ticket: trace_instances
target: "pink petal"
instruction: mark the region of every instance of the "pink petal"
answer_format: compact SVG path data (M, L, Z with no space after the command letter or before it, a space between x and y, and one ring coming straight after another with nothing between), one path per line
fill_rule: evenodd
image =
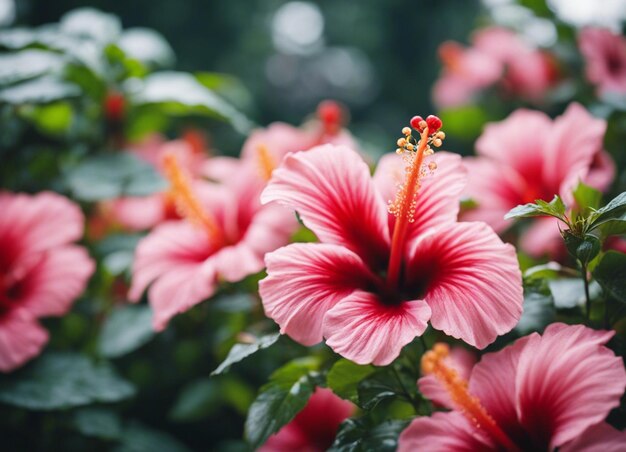
M609 153L605 151L600 151L594 155L594 159L587 175L583 181L588 185L594 187L601 191L606 191L610 186L615 176L616 170L615 163Z
M61 316L69 310L73 302L85 289L89 278L95 270L94 262L83 247L69 245L51 250L46 253L40 263L33 268L21 283L24 287L24 295L19 304L35 316Z
M595 452L599 451L606 452L624 452L626 445L626 431L619 431L604 421L591 427L573 441L566 444L558 450L565 452Z
M546 138L546 145L544 169L544 178L546 185L557 190L567 204L572 205L572 198L571 191L581 178L585 177L594 159L595 154L602 149L604 134L606 130L606 121L592 117L580 104L572 103L567 109L562 116L556 118L550 131Z
M456 107L469 104L472 102L474 95L478 92L479 88L461 75L455 74L443 74L435 83L433 87L433 101L438 107L443 109Z
M327 311L358 288L366 287L372 276L358 255L340 246L328 244L300 244L296 243L279 249L265 256L268 276L259 282L259 291L266 314L280 325L282 333L305 345L312 345L322 341L322 323Z
M544 218L537 218L522 234L519 241L520 248L529 255L537 258L547 256L553 260L560 260L565 257L567 252L561 235L559 225L562 229L564 226L560 221L555 218L549 217Z
M517 340L514 344L508 346L497 352L484 354L480 362L474 366L469 381L469 392L477 398L486 410L494 419L498 426L517 444L524 444L527 435L520 426L517 416L517 404L515 396L515 382L517 373L519 357L528 343L531 335ZM538 336L535 332L533 336Z
M29 253L39 252L80 239L83 233L84 225L84 217L79 207L65 197L52 192L42 192L36 195L0 193L0 236L5 240L18 241L22 252Z
M519 359L516 388L520 421L532 436L536 445L553 448L560 446L580 436L587 428L604 420L610 410L618 405L626 387L626 371L622 360L604 345L615 333L611 331L595 331L581 325L569 326L562 324L553 324L546 329L542 337L531 337Z
M0 372L9 372L19 367L40 354L44 346L48 340L48 333L37 321L31 314L24 310L18 308L10 310L0 315Z
M397 305L385 305L377 295L361 290L357 290L343 299L327 312L324 318L323 330L327 345L337 353L359 364L387 365L397 358L403 346L410 342L425 331L430 314L430 307L422 300L405 301Z
M474 158L470 157L462 159L468 171L468 183L466 195L477 203L477 207L473 208L462 213L461 217L462 221L483 221L490 225L496 232L501 232L511 225L511 221L505 220L504 216L514 207L524 202L523 198L527 187L526 181L511 167L490 159L481 157Z
M270 436L265 444L260 447L256 452L288 452L297 451L318 452L314 449L311 449L309 438L306 435L299 427L299 426L293 423L290 423L286 425L276 433Z
M245 142L242 149L241 156L244 160L256 161L259 146L265 146L274 158L276 165L280 164L284 156L290 152L295 152L305 150L310 147L309 140L304 132L297 128L284 123L277 122L272 124L265 129L261 129L255 130Z
M408 237L413 238L418 236L427 230L440 224L455 222L459 211L459 200L466 183L466 170L463 166L461 156L445 152L439 152L426 158L426 165L432 161L436 163L437 167L433 175L424 178L416 201L415 222L411 223L409 228ZM374 184L385 200L394 200L398 184L402 184L405 173L405 164L402 158L395 154L386 154L380 160L373 178ZM392 230L396 218L390 215L390 230Z
M451 409L453 409L454 405L447 390L441 384L434 375L430 374L419 378L418 383L420 393L437 405ZM445 365L455 370L459 377L468 382L473 367L477 359L475 354L464 348L457 346L451 349L450 354L445 360Z
M474 346L482 349L495 340L497 336L508 332L515 326L521 315L523 298L521 276L515 250L510 244L504 244L496 234L485 223L459 223L443 226L419 240L409 254L406 280L417 289L425 290L424 299L432 309L431 323L434 328Z
M128 229L135 231L142 231L153 227L165 220L164 201L162 193L144 197L134 197L122 198L111 201L104 204L104 210L109 213L116 222Z
M276 201L299 212L303 221L319 238L323 242L342 245L357 253L368 263L385 262L387 257L389 240L386 205L373 187L368 167L357 153L346 147L341 146L323 145L308 151L288 155L280 168L276 169L261 198L263 203Z
M399 438L398 452L411 452L421 450L431 452L455 452L498 451L497 447L486 437L478 432L461 413L455 412L444 413L438 412L429 417L417 417L402 433Z

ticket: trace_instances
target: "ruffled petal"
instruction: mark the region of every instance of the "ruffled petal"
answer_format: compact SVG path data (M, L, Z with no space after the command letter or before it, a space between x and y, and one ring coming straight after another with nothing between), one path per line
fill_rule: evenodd
M21 283L23 287L23 297L20 301L20 305L37 317L46 316L59 316L65 314L70 308L73 302L85 289L89 278L95 270L95 264L84 248L70 245L51 250L45 254L39 264L32 268L29 273Z
M626 431L619 431L604 421L591 427L578 437L571 442L564 445L559 449L563 452L595 452L599 451L606 452L624 452L626 445Z
M25 254L39 252L61 245L65 245L82 237L84 226L84 217L79 207L65 197L52 192L42 192L36 195L0 193L0 240L19 242L20 251Z
M422 300L405 301L397 305L385 305L379 297L375 294L358 290L343 299L328 311L324 319L323 329L327 345L339 354L359 364L388 365L400 354L402 347L410 342L416 337L422 335L427 327L427 322L430 316L430 307Z
M410 223L407 235L409 240L418 236L430 228L442 224L455 222L459 211L459 200L466 184L466 170L459 155L443 152L439 152L425 158L425 165L435 161L437 167L433 175L425 177L416 200L415 215L416 222ZM394 154L387 154L381 158L373 178L374 184L385 200L393 200L396 194L397 185L403 182L405 175L405 164L402 158ZM392 231L395 220L394 215L389 215L390 227Z
M409 426L403 431L399 438L398 452L411 452L415 451L436 452L453 452L498 451L497 447L485 435L480 435L461 413L455 412L444 413L438 412L429 417L419 417L413 420Z
M615 333L611 331L596 331L580 325L570 326L562 324L552 324L545 331L542 337L536 336L531 337L519 359L516 383L516 395L520 420L538 447L558 447L580 436L589 427L603 421L611 409L618 406L626 385L626 371L622 360L604 345Z
M327 244L297 243L279 249L265 256L268 276L259 282L259 291L266 315L279 323L281 333L289 335L293 339L305 345L314 345L322 340L322 325L324 317L329 309L357 289L366 287L373 277L358 255L340 246Z
M521 315L523 298L521 275L514 247L505 243L484 223L458 223L440 227L417 242L409 254L405 280L410 290L424 293L423 298L432 309L431 323L434 328L481 349L494 341L496 337L509 331L516 325Z
M386 205L373 186L368 167L357 153L346 147L341 146L323 145L307 151L288 155L284 160L282 166L274 171L272 178L262 195L262 203L276 201L297 211L305 224L324 242L345 246L359 255L370 264L377 263L385 265L389 247L389 235Z
M9 372L21 366L36 356L40 354L44 346L48 340L48 333L37 321L31 314L24 310L17 308L0 315L0 372Z

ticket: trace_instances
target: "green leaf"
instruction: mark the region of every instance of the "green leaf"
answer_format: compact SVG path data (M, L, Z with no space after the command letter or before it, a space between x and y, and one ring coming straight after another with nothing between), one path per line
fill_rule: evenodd
M79 432L86 436L104 439L116 439L120 437L122 429L121 425L121 421L118 415L114 411L103 408L94 408L93 407L80 409L75 411L73 419L73 425Z
M468 140L472 140L479 136L484 125L488 119L484 109L477 106L465 106L456 108L440 111L439 116L445 125L446 131L450 136L457 137Z
M319 367L319 361L309 358L290 362L273 373L270 377L270 381L260 389L259 395L250 407L245 425L245 435L251 446L255 449L266 442L270 435L276 432L294 418L296 414L304 408L315 388L316 380L314 371Z
M41 50L33 49L30 49L8 54L0 54L0 85L10 84L33 78L59 70L64 65L64 58L58 54Z
M601 244L599 239L593 235L589 234L586 235L582 238L574 234L569 230L563 231L563 236L567 250L570 254L581 262L585 266L596 257L601 250Z
M579 183L573 192L573 195L577 205L577 208L582 215L586 217L590 211L594 210L600 207L601 197L602 199L602 193L594 188L579 182Z
M121 152L121 153L97 155L86 159L68 173L67 182L74 196L78 199L84 201L95 201L125 196L146 196L166 189L166 184L153 167L130 153Z
M237 131L243 134L247 134L252 126L249 120L232 106L203 85L191 75L186 73L169 71L163 71L151 75L146 78L142 87L134 94L133 101L137 105L160 104L164 111L174 115L205 114L229 121Z
M220 406L221 393L219 383L215 380L211 380L207 378L203 378L192 382L182 389L174 405L169 414L169 418L178 422L183 422L196 421L204 418L217 411Z
M589 228L589 230L594 229L603 224L610 221L626 221L626 192L622 192L605 206L597 210L591 217Z
M417 397L417 391L414 379L410 379L405 373L399 373L397 376L391 367L387 367L372 374L360 382L357 387L358 397L358 403L364 410L370 410L376 407L382 400L401 397L408 402L412 402L412 400L406 400L405 389L410 391L409 396L413 397ZM398 376L402 379L402 385L398 380Z
M113 14L105 13L94 8L88 7L81 7L64 14L59 23L60 30L65 34L84 38L88 38L100 43L105 43L115 41L119 36L122 28L119 18Z
M101 355L110 358L116 358L129 353L137 349L151 340L155 334L152 325L152 312L149 306L143 305L127 305L114 309L106 320L104 324L98 340L98 350Z
M219 375L228 369L233 364L239 362L258 351L269 347L278 341L280 337L280 333L275 333L259 337L254 343L248 344L235 344L229 352L226 358L210 375Z
M404 430L409 422L408 420L388 420L376 425L372 425L371 421L363 418L358 419L348 419L342 423L332 446L328 452L366 452L370 451L385 452L392 452L396 450L400 433Z
M622 303L626 303L626 254L608 250L592 274L596 280L605 291L614 298Z
M534 331L542 331L546 326L554 321L556 313L553 298L546 281L542 279L532 279L530 282L525 284L524 291L523 313L515 329L519 334L524 335Z
M553 297L555 305L557 309L569 309L581 306L585 303L584 285L581 278L562 278L554 280L548 282L549 287ZM592 282L589 286L590 296L592 299L598 296L600 292L598 284Z
M138 27L126 29L123 33L117 44L122 51L129 57L151 66L156 67L164 67L171 66L175 60L174 52L169 44L162 35L151 29Z
M190 450L178 440L167 433L148 428L138 423L133 423L123 431L119 446L113 449L113 452L187 452Z
M32 110L28 116L30 120L32 120L39 130L45 133L53 135L59 135L67 131L71 124L72 120L73 112L70 106L67 102L57 102L50 104L42 105Z
M60 100L76 97L80 95L80 89L76 86L57 79L51 76L45 76L31 80L0 90L0 101L15 105L30 104L43 104Z
M548 203L542 200L536 200L536 203L531 203L523 205L519 205L511 210L505 215L504 219L524 218L542 216L552 216L561 220L565 221L564 217L566 208L563 202L559 196L555 195L552 201Z
M339 359L332 367L328 373L327 378L327 385L334 393L343 398L356 403L358 398L357 389L359 382L377 370L372 365L359 365L346 359Z
M121 378L105 363L95 364L86 357L78 354L64 353L47 353L23 369L8 376L0 378L0 401L11 405L34 410L55 410L85 405L96 402L118 402L134 395L135 389L131 384Z

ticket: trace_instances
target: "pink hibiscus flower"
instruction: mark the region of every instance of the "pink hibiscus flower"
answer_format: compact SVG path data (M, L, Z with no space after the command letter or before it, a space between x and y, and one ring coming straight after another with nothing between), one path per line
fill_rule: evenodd
M554 84L556 77L554 64L548 55L531 47L512 31L498 27L489 27L478 32L472 38L472 47L466 48L455 42L444 42L439 49L440 57L444 65L442 77L437 81L433 89L434 102L441 108L453 107L470 103L475 95L486 88L499 84L508 93L534 101L540 101L547 90Z
M463 220L484 220L498 232L505 230L512 223L504 218L505 214L514 207L540 199L551 202L555 194L559 194L568 206L573 204L572 191L580 180L600 190L608 189L616 170L609 154L602 150L606 121L592 117L580 104L571 104L562 116L552 120L542 112L521 109L516 111L503 121L488 125L476 143L477 157L464 158L464 162L469 171L468 194L479 205L463 214ZM523 235L520 242L522 249L533 256L539 256L546 253L553 256L563 245L555 219L539 218Z
M297 223L293 214L276 205L260 206L259 195L265 184L250 165L240 163L238 173L227 183L219 185L198 180L194 184L173 153L164 158L165 172L171 183L171 193L184 220L167 221L154 228L138 245L133 266L133 275L129 298L133 301L138 301L145 289L149 286L148 299L154 311L154 326L156 330L163 330L172 316L185 311L213 294L220 279L234 283L264 268L263 258L264 254L286 244Z
M601 94L616 93L626 94L626 39L621 35L606 29L596 28L588 28L581 31L578 38L579 47L586 64L586 77L592 84L596 85Z
M604 345L615 332L596 331L580 325L551 324L541 336L536 333L518 340L501 351L484 355L479 363L469 369L454 368L447 359L448 347L441 343L422 357L422 370L427 376L420 379L419 386L426 397L432 396L453 411L436 413L430 417L417 417L400 436L398 452L422 449L433 451L473 450L492 451L553 450L558 447L561 451L623 451L626 443L626 432L620 432L604 422L609 410L618 406L626 385L626 374L623 361ZM425 379L436 379L440 387L433 390L430 381L424 384ZM444 400L440 395L443 391L449 395Z
M326 451L333 443L338 430L341 423L355 412L355 405L336 396L331 390L317 387L303 410L289 423L278 432L270 437L266 443L260 448L258 452L289 452L293 451L320 452Z
M251 160L258 167L262 176L267 180L271 177L271 173L288 153L306 150L321 144L330 144L345 145L357 150L356 142L350 133L342 127L345 120L345 114L340 106L334 101L324 101L319 106L317 112L317 118L307 123L300 129L284 123L274 123L264 129L259 129L253 132L243 145L241 156L244 160Z
M513 247L503 243L485 223L457 223L458 200L466 179L460 157L446 152L433 155L429 144L440 145L443 134L435 126L431 135L425 121L423 127L415 124L422 133L418 144L407 127L403 131L406 135L398 141L405 160L393 154L382 159L372 180L368 167L357 153L344 146L324 145L308 151L288 155L272 177L262 196L262 202L276 201L297 211L305 225L317 235L321 243L293 244L266 255L268 276L260 282L260 293L266 314L280 325L281 331L304 345L314 345L326 337L326 343L338 353L358 363L388 364L398 356L402 347L424 332L429 320L434 327L481 349L515 325L521 314L522 293L520 273ZM396 199L388 207L384 200L392 198ZM436 167L440 168L434 176L427 175ZM396 182L403 177L405 182L396 188Z
M0 191L0 302L0 371L7 372L19 367L40 353L48 338L48 332L37 322L38 317L61 316L69 310L74 299L82 293L95 267L84 248L71 244L83 236L84 220L83 214L77 206L64 197L50 192L43 192L36 195L14 194Z
M119 225L128 230L137 231L149 229L167 220L180 218L176 211L175 203L171 194L166 191L143 197L126 197L102 203L100 207L100 213L112 223ZM207 156L196 137L192 134L182 139L170 141L164 141L162 137L155 135L151 136L144 142L133 150L133 153L141 159L151 164L160 173L164 175L165 170L163 160L165 154L175 154L180 164L187 172L195 177L200 175Z

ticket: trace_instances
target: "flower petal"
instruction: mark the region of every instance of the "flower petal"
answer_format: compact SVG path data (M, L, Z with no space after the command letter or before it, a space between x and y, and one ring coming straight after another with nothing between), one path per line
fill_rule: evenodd
M24 310L19 309L13 309L0 315L0 372L9 372L21 366L31 359L40 354L44 346L48 340L48 333L37 321L31 314Z
M303 221L319 238L323 242L343 245L358 254L368 263L386 262L389 246L389 232L387 224L387 210L384 202L373 186L368 167L357 153L344 146L325 145L314 148L309 151L290 154L284 159L281 167L275 170L271 179L261 198L264 204L274 200L299 212Z
M603 345L614 335L612 331L596 331L580 325L570 326L556 323L549 326L541 337L537 336L531 337L519 359L516 383L516 394L520 421L532 436L535 444L552 449L576 438L591 426L604 420L611 409L618 406L626 385L626 371L622 360Z
M591 427L571 442L564 445L560 450L563 452L595 452L599 451L606 452L624 452L626 443L626 431L619 431L604 421Z
M24 295L19 304L35 316L59 316L65 314L70 308L73 302L84 290L90 277L96 268L94 262L83 247L69 245L48 251L39 264L33 268L22 282L24 286Z
M498 450L488 438L480 434L467 420L461 413L455 412L444 413L438 412L429 417L417 417L401 434L399 438L398 452L412 452L418 450L430 452L457 452L494 451Z
M521 315L523 298L521 276L515 250L510 244L505 244L485 223L458 223L440 227L417 242L409 254L406 281L414 286L413 290L424 291L424 299L432 309L431 323L434 328L481 349L494 341L496 337L509 331L515 326Z
M445 152L439 152L425 158L426 165L432 161L436 163L437 167L433 175L425 177L416 200L415 215L416 221L409 224L408 237L413 238L418 236L428 229L443 223L451 223L456 221L459 210L459 200L466 183L466 170L459 155ZM402 158L394 154L386 154L380 160L373 178L374 184L385 200L393 200L396 194L397 185L403 182L405 174L405 164ZM395 219L394 215L389 215L390 230L394 229Z
M296 243L279 249L265 256L268 276L259 282L259 291L266 314L280 325L282 333L305 345L312 345L322 341L322 323L327 311L358 288L366 287L372 276L358 255L340 246L328 244Z
M427 322L430 316L430 307L422 300L405 301L397 305L385 305L378 296L372 293L357 290L342 300L329 310L324 318L323 330L327 345L337 353L359 364L388 365L400 354L402 347L424 332L427 327Z

